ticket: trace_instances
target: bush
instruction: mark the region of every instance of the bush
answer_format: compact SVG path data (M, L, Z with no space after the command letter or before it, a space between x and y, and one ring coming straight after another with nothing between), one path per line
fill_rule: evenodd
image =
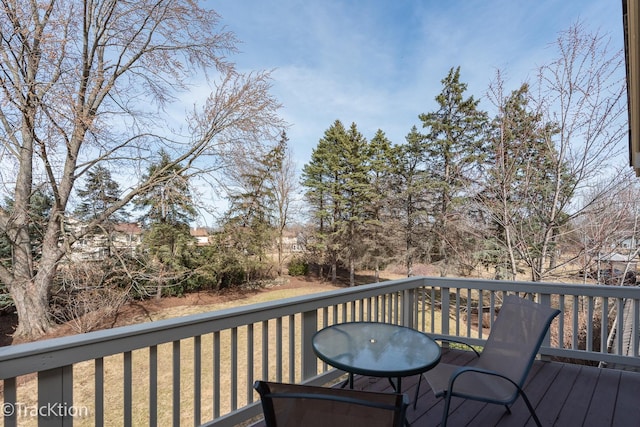
M309 271L309 267L308 263L303 260L299 258L293 258L289 264L288 269L289 275L294 276L306 276Z
M8 291L4 285L0 284L0 314L12 311L15 307L13 300Z
M118 286L122 275L118 274L118 266L107 261L103 262L95 262L75 263L59 270L52 290L51 301L51 314L58 323L68 323L77 333L85 333L99 328L105 324L110 324L114 317L122 306L128 299L128 289Z

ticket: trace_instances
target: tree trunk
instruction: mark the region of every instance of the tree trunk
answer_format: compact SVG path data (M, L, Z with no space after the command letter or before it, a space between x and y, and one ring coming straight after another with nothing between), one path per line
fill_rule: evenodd
M352 257L349 261L350 273L350 285L351 287L355 286L355 262L353 258Z
M413 275L413 260L411 256L409 255L406 260L407 273L407 277L412 277Z
M375 281L377 284L380 280L380 268L379 263L376 259L374 273Z
M331 283L335 284L337 281L337 263L334 261L331 265Z
M283 268L283 232L281 228L278 238L277 248L278 252L278 276L280 277L282 276Z
M14 339L20 340L26 340L43 335L49 331L53 325L48 316L49 300L48 286L33 280L19 284L15 284L11 286L11 294L15 304L19 321L17 328L14 334Z

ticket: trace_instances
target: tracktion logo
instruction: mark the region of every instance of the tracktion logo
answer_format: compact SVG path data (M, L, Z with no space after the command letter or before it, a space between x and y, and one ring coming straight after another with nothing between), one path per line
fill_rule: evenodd
M17 402L15 403L5 402L2 407L4 417L32 418L45 417L57 418L70 417L79 418L89 416L89 408L82 406L75 406L64 403L51 403L44 405L28 405Z

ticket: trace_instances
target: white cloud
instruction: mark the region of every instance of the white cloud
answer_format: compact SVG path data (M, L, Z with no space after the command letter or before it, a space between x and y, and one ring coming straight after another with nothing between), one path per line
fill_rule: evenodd
M622 46L621 5L609 0L541 0L534 2L515 2L511 0L472 0L443 2L429 1L424 2L373 0L355 0L347 2L336 0L311 1L291 0L217 0L213 6L221 14L223 21L243 42L240 48L243 53L233 58L243 70L274 69L274 93L283 104L282 116L292 125L288 133L299 162L307 162L312 149L336 118L348 125L354 121L362 133L370 139L379 127L396 143L403 142L412 125L420 125L417 115L435 109L434 97L441 91L441 81L451 67L461 65L461 80L468 83L468 94L480 99L497 69L503 69L514 87L534 75L535 68L545 62L554 51L548 47L560 32L580 18L591 27L611 31L618 46Z

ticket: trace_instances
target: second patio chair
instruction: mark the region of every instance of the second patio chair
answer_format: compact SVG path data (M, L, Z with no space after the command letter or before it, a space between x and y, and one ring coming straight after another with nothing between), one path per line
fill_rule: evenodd
M506 297L491 330L483 350L471 365L462 367L448 364L439 364L424 375L437 397L445 396L445 406L441 426L446 426L452 396L456 397L504 405L510 413L509 406L521 395L537 425L541 425L533 407L523 390L524 383L529 373L530 369L553 319L561 312L558 310L512 295Z
M266 427L353 427L357 426L378 427L401 427L404 422L408 399L406 395L395 393L381 393L358 390L318 387L314 386L258 381L253 386L260 394Z

